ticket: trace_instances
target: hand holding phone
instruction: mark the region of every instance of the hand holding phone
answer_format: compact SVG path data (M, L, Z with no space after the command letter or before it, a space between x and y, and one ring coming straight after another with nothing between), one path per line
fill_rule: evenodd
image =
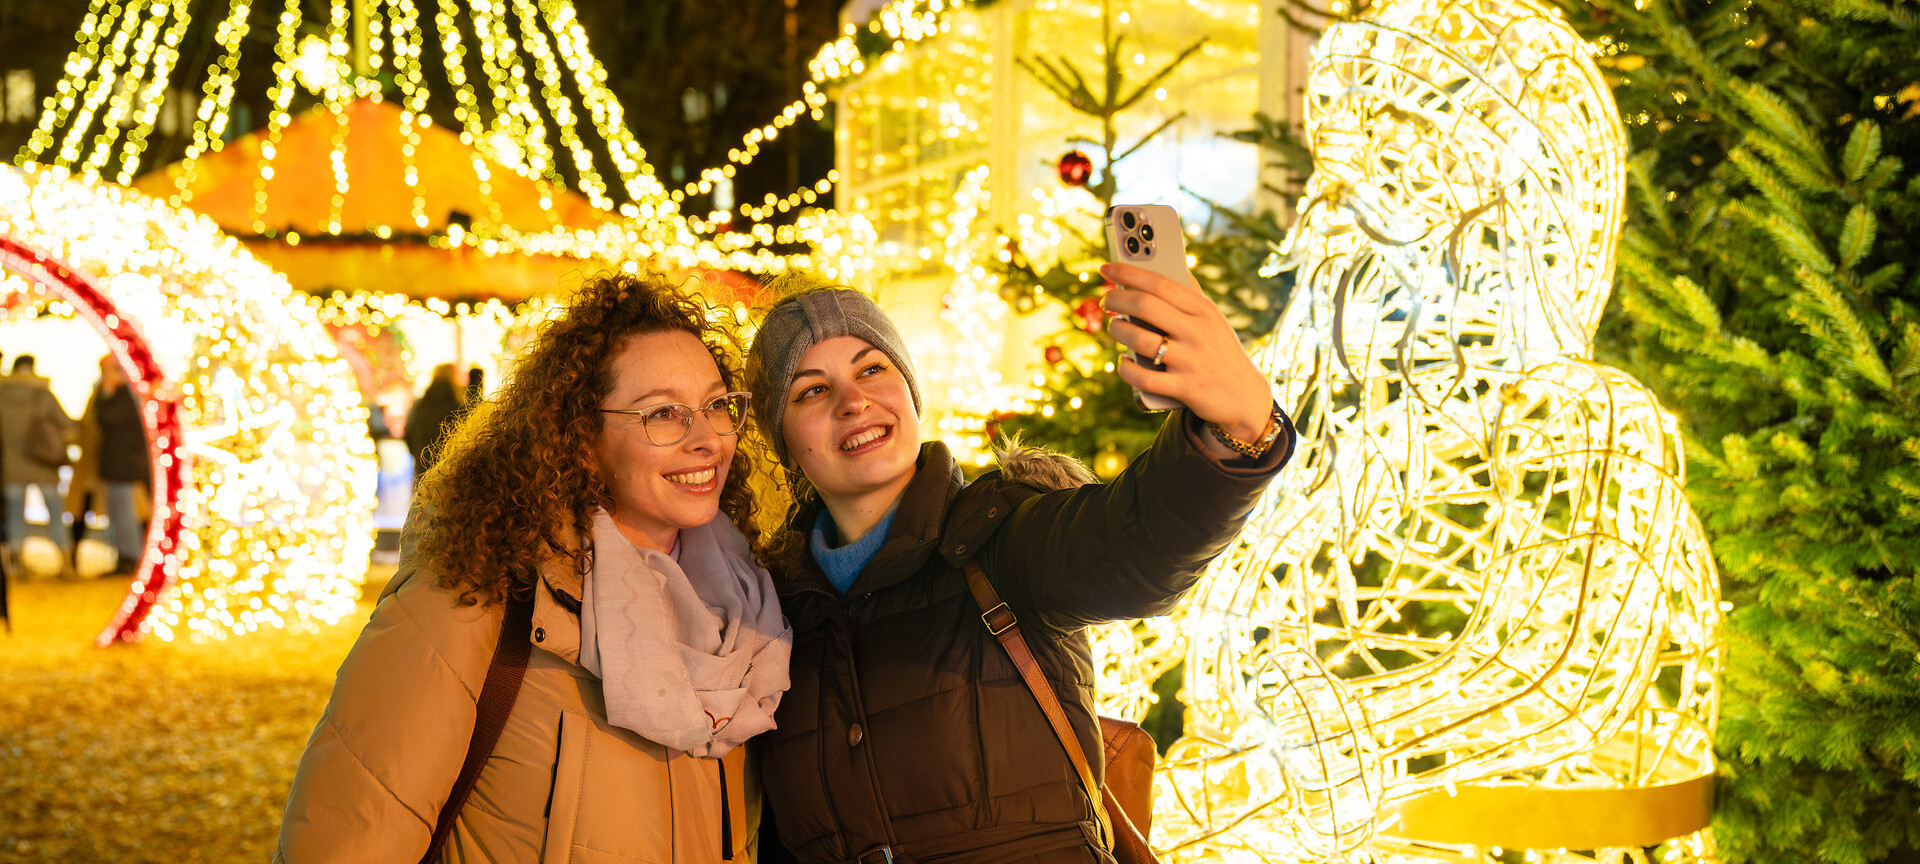
M1115 205L1108 210L1105 221L1106 234L1113 261L1141 267L1182 285L1192 285L1192 278L1187 269L1183 234L1177 212L1167 205ZM1161 411L1184 407L1180 401L1166 396L1144 391L1135 387L1136 402L1150 411ZM1148 321L1123 315L1119 318L1161 336L1165 345L1166 332ZM1132 356L1142 367L1154 371L1164 371L1164 365L1136 351Z

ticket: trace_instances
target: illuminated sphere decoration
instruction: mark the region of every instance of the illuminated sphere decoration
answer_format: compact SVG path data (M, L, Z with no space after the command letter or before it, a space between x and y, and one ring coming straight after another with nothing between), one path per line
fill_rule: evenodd
M1684 495L1684 459L1675 422L1643 385L1592 360L1592 337L1610 286L1624 198L1624 130L1588 49L1555 13L1534 2L1388 0L1324 32L1306 82L1305 132L1316 161L1295 226L1273 264L1298 274L1281 326L1256 353L1301 432L1298 449L1235 543L1171 617L1110 628L1100 635L1106 709L1140 714L1153 676L1184 662L1184 734L1168 751L1158 780L1155 846L1178 861L1694 862L1714 860L1710 808L1721 608L1709 545Z
M353 376L308 304L274 273L206 219L142 196L29 163L24 168L0 167L0 293L8 316L72 312L92 323L124 368L143 403L154 466L154 511L145 552L126 599L98 640L103 645L151 633L165 640L184 635L213 637L309 622L334 622L353 611L373 543L375 457Z

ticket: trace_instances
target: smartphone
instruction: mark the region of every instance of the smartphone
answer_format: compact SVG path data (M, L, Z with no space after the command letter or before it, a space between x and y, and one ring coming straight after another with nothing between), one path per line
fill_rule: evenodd
M1115 205L1106 212L1105 229L1113 261L1142 267L1182 285L1191 285L1191 277L1187 268L1183 233L1177 211L1166 205L1150 204L1146 205ZM1162 411L1185 407L1178 400L1134 388L1136 400L1146 410ZM1150 357L1134 352L1133 359L1148 370L1163 371L1165 366L1152 362ZM1165 333L1146 321L1129 319L1133 323L1156 333Z

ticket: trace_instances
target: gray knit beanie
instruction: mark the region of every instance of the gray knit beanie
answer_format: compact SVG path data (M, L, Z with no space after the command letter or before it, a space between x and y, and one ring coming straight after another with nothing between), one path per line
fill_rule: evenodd
M864 340L884 353L905 378L917 412L923 407L914 369L904 341L890 319L867 295L849 288L828 288L803 292L786 298L767 313L748 353L756 418L782 463L791 463L781 426L788 400L786 396L802 356L817 343L841 336L851 336Z

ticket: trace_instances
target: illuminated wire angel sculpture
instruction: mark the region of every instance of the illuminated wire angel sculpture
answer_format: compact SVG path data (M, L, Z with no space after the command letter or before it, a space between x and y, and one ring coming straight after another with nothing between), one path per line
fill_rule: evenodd
M1299 218L1277 262L1298 274L1292 302L1261 356L1301 434L1300 448L1231 550L1172 619L1108 633L1109 673L1130 665L1148 674L1184 660L1185 735L1168 751L1157 796L1154 844L1175 859L1489 861L1518 848L1528 861L1642 861L1660 843L1662 861L1712 860L1709 813L1720 607L1710 549L1684 497L1680 436L1651 393L1622 372L1591 362L1591 342L1609 287L1624 201L1624 136L1616 110L1585 44L1552 12L1529 0L1389 1L1324 33L1307 82L1306 134L1316 160Z

